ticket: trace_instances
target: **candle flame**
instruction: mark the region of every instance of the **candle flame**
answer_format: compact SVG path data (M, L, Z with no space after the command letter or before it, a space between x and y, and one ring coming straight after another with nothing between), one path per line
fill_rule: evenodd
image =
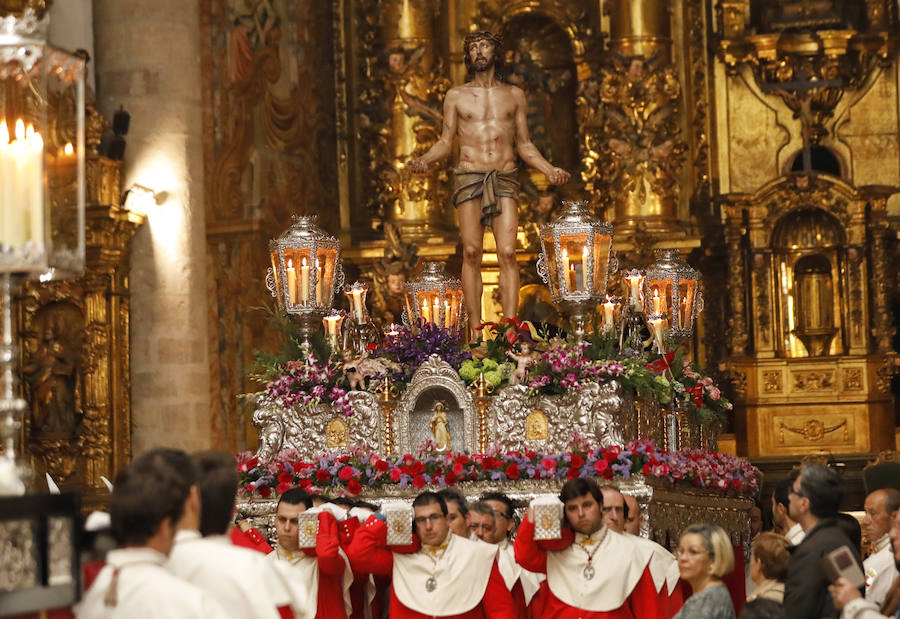
M0 118L0 144L5 145L9 143L10 136L8 127L6 121L5 117Z
M566 249L563 249L562 254L563 259L567 259L568 258L568 254Z
M25 128L24 123L22 119L18 119L15 124L15 128L14 131L16 140L23 140L25 137Z
M584 245L582 253L585 258L587 257L588 253L588 247Z
M72 142L67 142L64 148L64 154L67 156L72 156L74 153L74 149L71 143Z
M307 261L305 257L302 257L302 262L301 266L304 267L308 266L307 265Z
M290 258L288 261L288 265L287 267L288 269L292 269L292 261Z
M655 288L654 291L654 295L653 293L654 298L659 298L659 294L658 289Z

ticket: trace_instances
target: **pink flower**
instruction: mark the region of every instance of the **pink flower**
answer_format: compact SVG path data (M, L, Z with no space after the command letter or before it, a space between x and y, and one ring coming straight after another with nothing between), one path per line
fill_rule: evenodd
M547 457L542 458L540 463L543 469L550 471L555 470L557 465L556 461L554 459Z
M402 472L399 468L395 467L390 471L390 477L392 481L396 483L399 482L402 474Z

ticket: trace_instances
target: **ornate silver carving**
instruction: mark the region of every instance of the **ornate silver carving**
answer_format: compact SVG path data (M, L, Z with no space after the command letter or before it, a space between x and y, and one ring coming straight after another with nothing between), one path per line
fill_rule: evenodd
M422 272L418 278L405 284L407 307L414 315L408 318L415 323L422 318L421 313L421 305L424 301L430 306L437 299L439 311L439 317L432 316L431 322L445 328L461 328L465 323L467 317L465 306L461 281L448 275L444 270L445 262L426 262ZM445 304L452 309L451 320L447 321L444 310Z
M651 282L670 282L672 288L670 298L664 288L658 291L665 301L666 306L663 313L668 316L670 333L677 338L688 338L692 336L697 316L704 308L700 288L699 272L685 263L678 249L655 249L656 261L645 271L644 288L644 304L646 316L650 316L653 312ZM682 298L689 306L683 314L679 311Z
M73 571L73 557L72 520L67 517L49 517L48 522L49 567L48 574L48 584L51 586L71 583Z
M37 550L34 537L35 533L33 520L8 520L0 523L0 555L3 559L0 563L0 591L14 591L39 586L39 575Z
M409 386L402 396L393 415L396 426L394 434L397 438L396 450L401 453L409 452L417 446L412 444L411 417L418 412L422 413L423 409L416 406L423 396L431 396L444 401L449 410L462 410L463 451L477 451L477 419L472 396L455 370L437 355L431 355L416 371ZM451 420L451 438L454 427Z
M267 289L270 293L272 297L277 298L277 294L275 274L273 269L270 265L267 269L265 280L265 284Z
M328 403L303 407L285 408L263 396L258 397L257 406L252 415L252 422L259 432L259 446L256 456L265 461L272 460L283 449L295 449L302 457L310 457L329 452L343 451L350 447L365 447L378 452L382 451L381 439L383 422L381 410L373 394L366 391L352 391L347 394L354 414L345 417L340 411L334 411ZM336 445L333 440L329 445L329 426L333 421L342 422L346 425L337 429L332 428L332 434L338 433L340 439Z
M623 419L633 416L633 402L624 393L619 382L610 381L602 384L591 383L560 396L529 396L526 387L519 385L503 389L494 397L488 410L491 443L499 443L507 450L541 450L551 452L565 451L569 446L574 433L595 438L600 446L622 445L633 437L626 437ZM529 440L526 436L526 419L534 411L542 411L548 420L547 438Z

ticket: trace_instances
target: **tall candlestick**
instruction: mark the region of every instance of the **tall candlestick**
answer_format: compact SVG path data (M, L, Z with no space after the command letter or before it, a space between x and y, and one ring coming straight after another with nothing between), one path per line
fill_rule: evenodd
M303 257L300 269L300 299L302 303L308 303L309 299L309 284L310 270L305 257Z
M654 288L652 301L653 307L653 314L660 314L661 305L661 301L659 296L659 292L657 288Z
M421 312L421 316L422 320L426 322L430 322L431 320L428 302L427 303L427 299L423 299L422 303Z
M440 317L441 319L440 306L439 301L437 297L434 298L432 309L432 320L436 325L440 325Z
M587 275L589 271L595 276L591 278L591 283L592 287L596 286L595 274L593 272L593 265L588 265L588 247L584 246L582 251L581 274L583 280L582 284L587 290L587 284L588 280Z
M665 352L663 336L664 336L664 327L665 321L661 318L657 318L649 320L649 324L657 347L657 351L661 354Z
M564 291L572 291L569 283L569 268L570 266L568 254L566 249L563 249L562 252L562 278L564 282Z
M451 310L449 302L445 300L444 303L444 327L448 329L451 325Z
M640 289L642 277L639 275L633 275L627 277L630 287L630 302L633 308L640 309L641 304L640 301Z
M353 308L356 320L361 324L364 322L362 296L363 291L358 288L353 288L351 291L352 296Z
M43 194L43 142L39 133L30 125L26 128L21 118L15 122L14 139L11 143L8 125L5 119L0 119L0 176L2 183L0 190L0 245L15 247L21 247L29 242L39 245L43 244L44 203Z
M603 304L604 320L604 326L613 326L614 320L614 312L615 304L611 302L607 295L607 301Z
M292 265L292 260L289 258L287 269L287 279L288 295L291 305L296 305L296 287L297 281L296 276L296 272Z

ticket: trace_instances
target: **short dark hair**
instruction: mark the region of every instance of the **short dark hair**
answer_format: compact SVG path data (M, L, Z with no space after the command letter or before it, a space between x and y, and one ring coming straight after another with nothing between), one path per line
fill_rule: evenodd
M360 500L355 502L354 507L366 509L372 510L370 511L374 512L378 512L380 508L377 504L374 504L370 502Z
M464 494L459 490L455 488L446 488L441 490L437 493L443 500L445 504L451 502L451 501L456 502L460 513L464 516L466 516L468 512L468 502Z
M472 43L485 39L489 41L493 46L495 76L500 78L504 65L503 40L501 36L488 31L475 31L467 34L463 42L464 62L467 72L467 79L471 79L475 72L474 66L469 53L469 48Z
M627 502L625 499L625 493L622 492L621 489L614 485L610 484L606 484L600 487L601 495L603 490L615 491L619 493L623 498L623 515L626 520L629 516L629 507Z
M479 513L485 515L489 515L493 518L497 517L494 509L487 503L483 501L477 501L471 506L470 511Z
M292 505L298 505L303 504L307 510L313 507L312 497L308 492L298 487L288 489L279 497L278 506L283 502Z
M494 501L502 503L505 508L505 516L509 519L514 519L515 513L515 505L512 499L504 493L496 492L489 492L483 494L480 498L480 502L489 501Z
M745 603L739 619L785 619L786 616L782 604L774 600L760 597Z
M148 451L133 461L133 465L139 467L144 465L157 466L164 464L168 466L186 482L189 486L196 485L198 480L198 474L190 457L185 451L171 448L158 448Z
M892 514L900 508L900 490L893 488L884 488L880 489L885 493L885 509L888 514Z
M834 470L820 464L808 464L801 468L799 494L809 499L810 511L816 518L836 517L844 495L844 487Z
M773 492L773 498L775 503L783 506L785 510L789 510L790 494L793 488L794 479L788 478L781 479L775 486Z
M356 501L347 497L336 497L329 500L332 504L347 508L348 510L352 508L356 505Z
M845 534L858 553L862 554L862 529L858 520L852 515L845 513L837 513L837 524Z
M602 507L603 501L602 493L597 483L593 480L589 478L575 478L566 482L561 489L559 497L564 504L569 501L590 494Z
M438 493L430 491L426 491L419 494L414 500L412 504L413 508L420 506L424 506L436 503L440 506L441 512L445 517L448 513L447 504L443 497Z
M213 451L205 451L192 455L191 460L198 475L198 486L201 504L201 513L199 529L203 536L226 534L232 516L238 484L238 479L233 457L223 452Z
M157 533L164 520L168 518L173 529L182 516L190 491L191 484L162 457L159 449L147 453L117 475L110 503L110 512L112 533L119 546L142 546Z

